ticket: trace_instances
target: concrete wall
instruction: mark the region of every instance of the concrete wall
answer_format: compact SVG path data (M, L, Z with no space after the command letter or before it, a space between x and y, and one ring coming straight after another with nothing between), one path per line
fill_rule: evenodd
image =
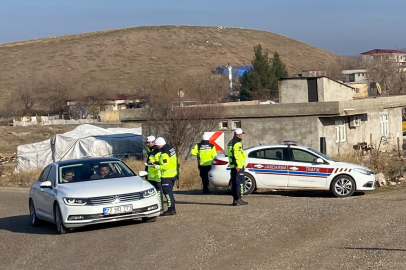
M301 103L308 102L308 98L307 81L306 79L294 79L290 80L280 80L278 84L279 94L279 103Z
M353 92L351 88L345 85L329 79L325 77L322 77L317 79L319 98L319 102L341 101L348 100L352 100L353 96Z
M243 143L245 148L262 144L276 144L281 143L286 140L292 140L296 141L300 144L312 147L318 149L319 145L317 137L317 124L318 120L317 117L311 116L305 117L283 117L263 119L254 118L242 119L232 119L241 121L241 126L245 133ZM225 145L229 142L233 136L233 130L230 129L225 132Z
M402 117L401 108L384 109L382 110L377 109L375 110L371 108L371 111L366 114L361 114L362 123L359 127L351 128L349 122L351 118L347 116L324 118L320 116L318 123L318 137L326 137L326 141L327 155L332 156L336 155L340 152L342 154L353 150L354 144L366 142L369 146L371 143L370 139L372 133L372 145L377 147L381 138L381 133L380 116L383 114L388 114L389 118L388 122L389 126L389 135L383 139L380 149L385 150L391 150L397 147L397 135L400 139L400 145L403 146L402 127ZM345 122L346 142L336 142L337 137L335 124L336 120L344 120Z
M100 118L102 122L120 122L120 117L118 109L113 111L104 111L99 113Z
M278 85L279 89L279 102L284 104L291 103L304 103L308 102L308 89L307 78L295 78L289 79L280 80ZM352 88L345 85L330 79L326 77L317 78L318 97L318 101L321 102L339 101L348 100L352 100L353 94Z

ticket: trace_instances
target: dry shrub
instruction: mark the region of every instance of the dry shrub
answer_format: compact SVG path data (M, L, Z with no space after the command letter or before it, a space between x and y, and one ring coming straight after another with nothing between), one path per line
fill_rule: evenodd
M24 171L17 173L13 173L14 171L14 167L12 166L7 166L2 168L0 172L1 175L0 180L0 186L11 187L29 187L35 182L42 171L42 168L37 169L33 170Z
M346 153L333 157L334 160L338 160L343 162L347 162L361 165L370 168L376 174L382 173L388 181L393 182L397 181L404 176L406 169L406 165L405 161L403 157L399 157L397 153L384 152L378 151L373 150L372 152L364 156L357 154L359 153L351 152Z

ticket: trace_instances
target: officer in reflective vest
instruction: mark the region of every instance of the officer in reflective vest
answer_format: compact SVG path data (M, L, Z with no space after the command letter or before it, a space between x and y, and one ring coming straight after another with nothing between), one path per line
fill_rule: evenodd
M160 175L160 171L156 169L153 165L159 163L159 158L161 153L158 148L155 144L155 137L151 135L147 137L147 142L146 140L147 148L147 167L148 177L147 179L150 184L155 187L156 190L158 195L161 211L163 208L162 202L163 200L163 195Z
M241 198L244 192L245 176L244 169L246 160L246 156L243 147L242 142L241 144L243 134L245 134L241 128L236 128L233 139L228 143L228 157L231 170L230 174L231 176L232 191L233 197L233 206L245 205L249 203L244 201Z
M147 162L148 164L150 156L155 148L156 148L155 143L155 136L151 135L149 137L148 135L146 142L145 140L147 155L146 163ZM149 169L147 165L145 168L145 172L146 170L148 173Z
M163 192L167 200L168 206L168 210L163 212L161 215L163 216L176 215L175 203L175 199L173 193L173 188L176 178L178 174L177 163L178 162L177 157L175 150L172 146L168 145L162 137L160 137L155 140L155 144L160 152L159 163L154 167L160 171L161 181Z
M217 154L215 146L209 142L210 136L205 134L204 134L201 142L196 144L191 151L191 155L197 156L198 160L198 169L199 169L203 187L203 194L206 194L210 193L209 186L209 179L208 174L211 169L211 164L213 160Z

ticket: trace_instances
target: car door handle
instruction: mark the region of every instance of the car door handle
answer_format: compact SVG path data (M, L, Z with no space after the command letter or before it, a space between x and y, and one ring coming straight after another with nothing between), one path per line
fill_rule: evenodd
M299 170L298 169L297 167L290 167L290 170L295 171Z

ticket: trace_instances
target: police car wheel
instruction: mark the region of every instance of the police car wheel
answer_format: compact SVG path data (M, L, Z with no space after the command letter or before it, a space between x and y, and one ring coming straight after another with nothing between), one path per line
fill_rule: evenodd
M345 175L343 175L336 177L333 181L331 187L333 194L337 197L342 197L340 198L352 196L351 195L355 192L355 184L354 180L350 177Z
M256 183L254 178L249 174L245 173L244 190L244 195L247 195L252 193L256 188Z

